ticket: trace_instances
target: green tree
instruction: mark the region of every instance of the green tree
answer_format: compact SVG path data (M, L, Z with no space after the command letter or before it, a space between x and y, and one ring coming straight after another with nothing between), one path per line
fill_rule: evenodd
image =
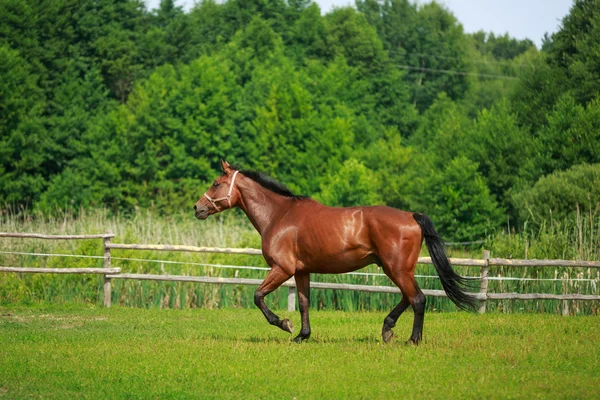
M343 55L346 59L349 65L357 67L363 74L372 74L383 68L387 58L383 45L374 28L370 26L365 17L352 8L347 7L345 8L338 8L326 15L328 38L329 44L338 55Z
M281 37L272 28L269 22L257 16L253 18L246 27L238 31L229 43L223 50L225 57L232 61L238 79L238 83L243 86L250 80L254 69L266 63L273 62L283 58L283 43Z
M565 92L570 92L576 103L586 105L600 95L600 79L596 73L599 67L599 59L596 55L600 48L600 0L576 0L568 15L563 19L561 29L550 37L546 37L543 48L546 52L535 59L531 60L531 67L523 69L520 82L511 98L514 110L518 113L521 124L530 128L532 132L537 132L548 123L547 117Z
M502 212L486 185L485 181L479 172L477 164L462 156L456 158L450 162L443 172L435 174L426 181L426 189L424 193L425 212L429 214L435 223L438 230L446 240L468 241L481 239L491 233L502 224Z
M510 190L535 174L532 157L532 147L535 143L523 128L519 127L516 115L511 112L508 100L500 101L490 110L485 109L479 112L475 121L469 119L463 107L453 102L444 95L440 95L434 104L423 115L423 122L412 141L419 149L423 149L428 155L434 168L440 170L457 157L465 157L479 166L478 170L492 194L505 208L510 206Z
M482 30L470 35L473 41L474 47L480 54L485 56L490 55L495 61L507 60L511 60L528 51L536 47L530 39L518 40L520 39L511 38L507 33L498 37L493 33L486 33Z
M224 23L224 6L220 5L214 0L202 0L196 3L189 14L190 37L189 40L190 44L184 57L184 61L188 62L197 58L202 55L213 54L229 40L234 32L231 32L228 25Z
M522 179L526 179L530 173L533 153L532 149L535 144L524 129L519 126L516 115L511 112L509 102L505 100L499 102L490 110L481 110L474 124L467 134L463 143L465 156L479 165L478 170L484 178L491 193L505 207L510 207L510 199L509 194L512 188L519 184Z
M450 12L434 2L426 4L419 9L418 16L414 27L417 33L416 41L406 45L406 64L413 67L464 72L470 69L467 55L468 43L464 34L462 26ZM425 110L433 101L441 90L446 92L451 99L461 99L468 88L468 80L463 74L441 73L434 73L419 71L411 71L408 77L413 83L413 101L420 111Z
M563 171L558 171L541 177L533 186L514 195L515 208L519 210L522 220L532 219L536 221L553 218L558 220L573 216L577 211L578 206L582 212L590 211L595 214L600 206L600 164L580 164Z
M101 192L93 191L91 187L97 187L97 181L106 179L96 170L102 162L91 155L103 151L102 146L110 146L111 133L106 132L104 137L98 138L93 132L97 126L101 126L106 115L116 109L118 103L110 99L109 90L104 86L101 74L98 70L92 70L82 78L66 82L56 89L52 108L53 112L52 118L47 118L46 127L53 144L45 151L49 159L44 164L44 172L47 182L47 187L38 206L44 211L53 212L66 206L75 210L91 205L98 207L103 205Z
M3 61L0 65L0 100L0 199L7 204L19 206L31 205L45 188L47 184L43 167L48 158L48 149L52 144L48 139L43 123L42 113L46 105L42 89L38 87L38 78L32 71L32 67L20 56L18 51L13 50L5 46L0 46L0 57Z
M136 185L139 195L132 199L133 205L150 206L152 201L164 207L177 207L179 203L170 203L174 193L183 201L197 188L198 184L212 178L220 158L236 148L237 141L233 135L232 114L237 87L229 62L220 58L202 57L187 66L175 67L166 65L156 70L149 79L142 82L137 86L127 104L115 116L115 124L106 128L110 131L115 130L123 144L122 159L117 162L122 173L121 178Z
M527 61L526 65L521 71L519 80L510 96L511 103L513 111L517 114L520 125L529 128L531 132L535 132L547 123L547 115L552 109L557 100L564 91L563 83L566 78L563 71L553 67L546 62L547 55L541 53L534 53Z
M177 61L184 60L188 62L200 55L199 49L192 48L200 44L195 40L197 37L193 28L190 14L184 13L183 8L179 6L175 6L174 0L161 0L159 8L152 13L149 17L149 23L150 27L140 39L143 48L141 52L148 59L144 64L146 68L153 68L168 63L176 63Z
M600 0L575 0L569 14L563 19L561 29L552 35L552 44L549 48L549 55L548 62L553 66L563 71L566 76L566 82L562 83L572 91L577 102L585 104L591 101L600 94L600 77L598 73L600 66L600 17Z
M326 178L321 185L321 190L317 198L325 204L332 206L358 206L382 204L383 203L378 193L379 183L375 174L361 163L355 159L352 158L345 161L340 169L332 171L331 175Z
M409 143L415 146L421 151L426 151L433 160L437 167L441 167L446 164L459 155L463 154L466 134L470 130L473 123L468 117L466 112L460 104L452 100L442 91L428 110L422 115L418 129L410 139Z
M343 55L349 65L357 68L359 72L369 85L369 91L374 104L370 108L366 103L362 103L360 113L368 116L371 121L376 121L381 125L380 129L382 132L385 126L393 126L405 136L409 136L415 128L416 122L416 111L409 101L410 91L408 85L403 84L404 73L397 69L390 60L376 31L368 22L365 16L350 8L340 8L327 15L328 41L338 55ZM378 139L369 137L370 141Z
M384 137L372 143L361 152L356 153L364 163L375 175L375 180L381 183L377 192L386 205L401 209L408 209L418 203L418 199L422 193L420 189L422 187L427 163L424 159L425 154L412 147L405 146L401 135L394 129L386 129Z
M348 155L353 145L357 121L352 109L334 96L329 90L337 91L338 86L318 85L323 91L310 92L307 88L310 82L317 83L330 78L337 79L341 77L329 75L332 71L324 71L324 77L309 76L303 71L297 71L289 60L282 58L275 64L258 67L255 71L251 82L244 89L242 109L249 119L245 124L238 124L241 138L244 142L247 160L252 166L270 173L289 184L291 189L303 193L311 194L319 191L319 180L333 168L337 168ZM330 103L333 98L338 100ZM342 71L335 70L334 74Z
M405 78L410 87L410 100L419 112L423 112L433 103L439 92L445 92L453 101L462 98L468 88L468 80L465 75L452 73L452 71L466 72L470 69L468 61L468 41L461 26L453 15L442 6L434 2L419 6L406 0L387 0L379 6L374 0L358 1L358 9L363 11L371 24L375 26L389 56L396 68L403 68L407 70ZM446 73L439 71L451 71Z
M585 106L576 103L575 98L568 92L560 98L551 112L547 116L548 121L547 126L541 129L538 134L540 148L536 163L544 175L557 170L563 170L580 163L595 163L600 162L600 98L593 99Z
M511 38L507 35L496 37L493 33L487 34L483 30L468 36L471 43L469 54L472 74L468 76L469 88L464 98L463 102L466 106L470 116L475 117L479 111L485 108L490 109L499 99L508 98L519 84L525 68L530 68L531 60L539 57L538 51L530 40L519 40Z
M284 40L285 42L288 56L296 62L300 66L306 58L311 59L317 59L325 61L331 60L333 56L333 52L328 42L327 31L325 23L325 19L321 16L321 12L317 3L312 3L301 11L297 19L290 28Z
M222 19L223 27L228 30L227 37L232 37L234 33L245 28L253 19L257 18L266 21L278 35L282 34L286 27L285 20L286 10L286 2L283 0L228 0L223 5Z

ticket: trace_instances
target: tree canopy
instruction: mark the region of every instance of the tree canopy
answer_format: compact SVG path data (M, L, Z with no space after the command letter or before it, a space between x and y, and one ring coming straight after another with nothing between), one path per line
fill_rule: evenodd
M529 41L483 32L466 34L456 17L438 2L414 3L407 0L358 0L355 7L339 7L323 15L317 4L307 0L202 0L187 12L170 0L162 0L157 10L147 10L141 0L5 0L0 7L0 205L16 209L31 208L47 213L66 208L103 207L122 213L141 206L167 213L189 208L217 172L220 157L269 174L299 193L310 195L332 205L382 204L431 214L447 239L476 240L499 228L509 217L513 226L531 217L523 208L545 214L547 195L556 200L551 207L566 216L579 204L592 207L600 201L597 191L585 182L600 161L600 75L600 0L576 0L558 32L546 37L542 50ZM564 200L550 189L564 187L575 197Z

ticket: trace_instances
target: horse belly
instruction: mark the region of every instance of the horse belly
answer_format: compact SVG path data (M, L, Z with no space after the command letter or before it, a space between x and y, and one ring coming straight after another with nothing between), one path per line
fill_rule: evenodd
M301 265L298 271L302 272L331 274L337 274L349 272L359 269L371 264L379 262L377 257L366 249L362 248L344 250L344 251L336 253L315 253L311 255L306 255L299 260Z

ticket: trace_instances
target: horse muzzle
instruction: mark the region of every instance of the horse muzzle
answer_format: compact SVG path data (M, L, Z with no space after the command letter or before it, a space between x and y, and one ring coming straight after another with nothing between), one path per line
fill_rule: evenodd
M194 207L195 213L195 217L200 220L204 220L207 219L210 214L209 209L208 207L204 206L199 206L195 205Z

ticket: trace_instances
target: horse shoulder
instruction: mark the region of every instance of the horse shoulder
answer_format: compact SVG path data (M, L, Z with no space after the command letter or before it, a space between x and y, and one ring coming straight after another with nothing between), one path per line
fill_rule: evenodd
M266 261L270 265L277 265L291 275L293 275L297 264L297 228L292 225L281 223L273 225L268 231L263 234L262 243L262 251Z

